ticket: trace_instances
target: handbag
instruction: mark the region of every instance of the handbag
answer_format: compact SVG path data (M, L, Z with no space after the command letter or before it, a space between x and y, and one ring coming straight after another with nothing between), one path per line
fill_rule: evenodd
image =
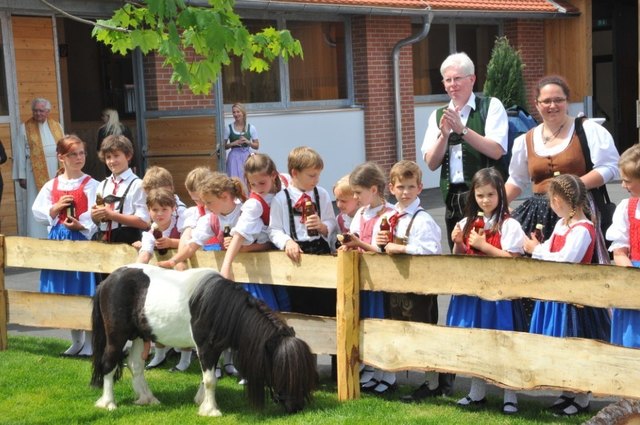
M616 208L616 204L611 201L605 184L597 188L594 188L589 190L593 198L594 202L600 213L600 226L603 235L606 234L606 230L611 226L613 214ZM575 119L575 130L578 136L581 146L587 170L588 171L592 170L594 165L592 161L591 162L590 151L585 132L584 133L583 123L586 117L582 116ZM608 247L611 241L606 241Z

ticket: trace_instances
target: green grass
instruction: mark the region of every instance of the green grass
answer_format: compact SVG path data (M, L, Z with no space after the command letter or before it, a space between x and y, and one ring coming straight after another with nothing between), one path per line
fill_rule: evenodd
M399 397L412 391L407 387L401 388L387 399L366 395L358 400L342 403L338 401L334 384L323 379L312 404L302 412L294 415L287 415L278 407L269 402L263 411L252 411L243 394L243 388L232 379L227 378L220 380L216 393L218 404L223 414L221 418L200 418L193 400L200 378L198 362L194 361L187 373L175 374L163 369L146 372L151 389L162 404L153 406L137 406L133 404L133 393L129 371L115 386L115 398L119 408L111 412L95 408L94 404L101 394L100 390L90 387L90 360L61 358L58 354L67 348L67 342L59 339L9 336L9 350L0 353L0 424L153 424L281 424L360 424L365 425L422 424L578 424L590 418L590 413L571 418L558 418L546 411L542 403L520 400L520 413L515 416L506 416L500 413L501 399L490 398L487 408L473 412L466 411L456 407L455 402L463 393L450 398L440 398L417 405L408 405L398 401Z

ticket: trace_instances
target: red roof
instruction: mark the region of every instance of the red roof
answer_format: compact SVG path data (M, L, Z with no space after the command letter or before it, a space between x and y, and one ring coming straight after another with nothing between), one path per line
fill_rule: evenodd
M292 4L301 5L332 6L381 8L419 10L428 10L429 8L435 12L443 11L494 12L511 13L517 12L530 13L579 13L579 9L564 0L505 0L501 1L493 0L275 0L270 3Z

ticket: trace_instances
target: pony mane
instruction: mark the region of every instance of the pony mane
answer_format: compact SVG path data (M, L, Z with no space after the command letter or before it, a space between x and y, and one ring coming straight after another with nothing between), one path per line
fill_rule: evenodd
M241 373L248 381L246 388L251 403L258 407L264 406L265 386L272 387L272 357L283 338L296 336L293 330L263 302L255 298L240 285L217 274L212 274L201 282L192 295L189 302L194 338L197 343L205 342L221 352L230 347L234 352L234 362ZM203 365L204 370L214 365Z

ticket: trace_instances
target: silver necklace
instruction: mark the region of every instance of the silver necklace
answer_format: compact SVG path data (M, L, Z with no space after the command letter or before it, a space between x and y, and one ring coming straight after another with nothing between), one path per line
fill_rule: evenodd
M545 136L544 131L542 132L543 144L547 145L546 144L556 139L557 137L563 129L566 123L566 118L565 120L559 128L554 132L553 132L551 136ZM547 128L546 124L542 124L545 129Z

